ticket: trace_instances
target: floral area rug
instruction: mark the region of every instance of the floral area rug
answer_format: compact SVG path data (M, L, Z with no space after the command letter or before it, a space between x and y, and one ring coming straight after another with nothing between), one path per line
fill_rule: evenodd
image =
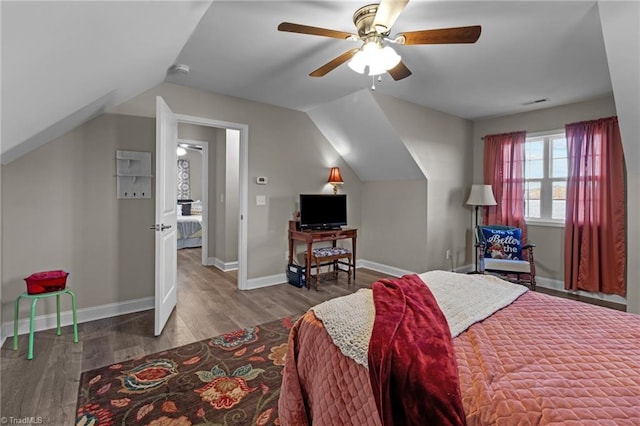
M82 373L80 380L76 426L121 425L179 426L200 425L279 425L277 406L289 331L298 316L294 316L237 331L173 349Z

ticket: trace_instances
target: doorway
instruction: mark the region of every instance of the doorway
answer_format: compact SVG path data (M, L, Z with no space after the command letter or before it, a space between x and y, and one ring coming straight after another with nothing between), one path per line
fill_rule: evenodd
M247 269L246 265L247 251L247 228L246 219L248 184L248 151L247 147L248 141L248 125L234 123L187 115L175 114L178 125L183 124L199 126L227 131L233 131L237 135L232 143L237 144L237 210L235 214L237 218L237 232L233 234L237 235L237 283L238 289L243 290L247 289ZM211 264L215 259L210 250L213 244L212 235L212 226L206 226L207 253L204 252L204 245L202 254L203 264ZM218 204L219 199L215 199L216 203L212 203L209 196L207 212L209 216L212 212L210 206ZM208 195L212 194L212 188L208 187ZM208 149L209 155L213 147L209 145ZM208 171L210 178L212 172L210 166ZM203 244L204 244L205 232L203 232Z
M156 201L155 216L156 222L153 228L156 232L155 245L155 293L154 297L155 313L154 335L159 335L176 305L177 299L177 234L176 230L177 206L177 157L178 123L232 130L237 131L238 159L238 202L237 219L238 263L237 286L241 291L247 289L247 225L246 221L248 182L248 129L247 125L192 116L175 114L161 96L156 96Z
M207 265L209 241L209 170L209 155L210 145L209 140L195 140L182 137L183 130L179 124L177 150L178 154L177 177L178 207L177 214L178 238L177 245L178 250L200 247L201 251L200 261L202 265Z

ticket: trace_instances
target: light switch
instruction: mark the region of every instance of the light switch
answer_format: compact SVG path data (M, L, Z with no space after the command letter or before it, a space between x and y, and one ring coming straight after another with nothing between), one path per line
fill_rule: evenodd
M256 205L261 206L266 205L266 196L264 195L257 195L256 198Z

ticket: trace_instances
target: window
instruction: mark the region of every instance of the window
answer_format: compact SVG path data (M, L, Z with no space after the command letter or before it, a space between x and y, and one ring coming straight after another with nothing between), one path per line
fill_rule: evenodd
M528 136L525 143L525 217L528 222L563 223L565 219L567 175L568 175L567 145L564 131L557 131L548 133Z

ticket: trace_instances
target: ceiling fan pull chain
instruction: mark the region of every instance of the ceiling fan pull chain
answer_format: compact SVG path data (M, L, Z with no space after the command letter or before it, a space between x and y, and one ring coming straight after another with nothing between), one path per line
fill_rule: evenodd
M374 91L376 90L375 83L375 76L372 76L372 85L371 90Z

